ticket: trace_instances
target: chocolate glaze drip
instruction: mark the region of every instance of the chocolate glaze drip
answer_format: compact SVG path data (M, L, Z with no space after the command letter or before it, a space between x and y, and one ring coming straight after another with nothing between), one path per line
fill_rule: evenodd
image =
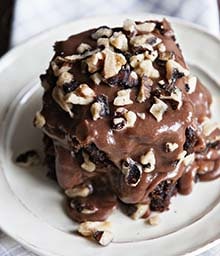
M165 100L168 108L163 117L162 121L158 122L149 112L153 100L153 96L159 93L166 93L167 88L161 88L157 82L162 79L166 80L163 63L156 59L155 65L160 72L160 78L154 80L151 90L151 96L145 103L138 103L136 99L140 84L133 86L131 93L131 99L134 103L125 107L136 113L146 113L146 119L137 118L135 127L129 128L119 131L114 131L111 125L113 114L116 108L112 103L118 90L123 89L124 83L120 82L122 77L115 78L117 84L110 87L106 81L96 85L83 70L79 62L73 63L71 72L78 83L87 83L97 95L105 95L109 101L110 114L100 119L93 121L90 111L90 105L74 105L72 109L75 118L70 117L54 100L51 93L56 84L56 80L50 67L42 78L43 82L47 81L49 88L44 92L42 115L46 118L46 123L43 129L45 136L50 142L50 147L46 146L46 154L51 156L47 162L55 162L56 175L58 183L63 189L72 188L89 181L95 188L94 193L85 198L76 198L68 201L68 212L70 217L79 222L87 220L105 220L117 205L117 198L125 204L150 203L151 209L161 211L168 209L170 198L175 192L177 188L179 193L186 194L191 193L196 174L202 182L220 177L219 158L219 150L213 146L207 147L208 140L202 133L201 124L205 118L210 116L211 95L203 85L197 79L196 89L191 95L186 92L186 77L180 77L175 82L175 86L181 89L183 96L183 106L179 109L174 108L169 100ZM143 172L141 179L137 186L129 186L125 181L124 175L121 171L121 163L128 157L139 163L141 156L153 147L156 160L155 170L149 173ZM55 47L55 54L54 59L58 56L67 56L76 53L76 49L81 42L89 44L92 48L97 49L96 41L91 38L91 34L97 30L93 29L70 37L66 41L56 42ZM176 62L186 67L184 59L180 50L173 39L172 29L165 19L152 33L163 41L167 51L174 53ZM178 164L178 156L185 149L189 154L195 152L196 160L186 168L183 163ZM91 161L96 164L96 170L92 172L87 172L80 167L83 162L82 154L84 150L89 156ZM164 149L167 142L178 144L178 148L172 152L168 152ZM91 209L95 209L93 213L88 214L82 213L83 207L87 207ZM187 136L187 129L193 130L194 135ZM132 54L134 50L129 45L128 56Z

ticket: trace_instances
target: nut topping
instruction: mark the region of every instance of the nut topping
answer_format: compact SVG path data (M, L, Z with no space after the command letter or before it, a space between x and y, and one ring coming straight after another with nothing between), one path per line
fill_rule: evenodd
M93 235L94 238L100 245L105 246L109 245L112 241L113 240L113 236L112 232L108 231L96 231Z
M56 83L57 86L61 86L66 83L70 83L73 79L74 78L72 74L66 71L64 72L62 72L58 77L58 79Z
M151 172L155 169L156 161L153 149L151 148L147 153L141 156L140 161L141 163L144 167L144 172Z
M179 88L175 87L174 87L171 92L170 96L166 96L162 95L160 97L161 99L165 99L172 100L178 103L177 106L178 111L181 107L183 103L182 98L182 92Z
M194 76L188 78L188 83L186 85L186 90L188 94L193 94L191 93L195 92L197 83L197 78Z
M128 49L128 41L126 35L121 32L114 32L110 39L110 41L111 45L112 45L116 48L122 51L127 51Z
M115 114L114 113L113 124L113 129L116 130L122 130L126 128L129 128L134 127L135 123L137 118L135 113L132 111L128 111L127 109L123 108L117 108Z
M65 98L67 103L70 103L78 105L87 105L93 101L95 96L95 92L86 84L81 84L81 85L77 87L77 89L72 92L67 94Z
M92 162L90 161L89 156L89 155L84 152L82 154L84 161L85 162L81 164L81 168L88 172L92 172L95 171L96 167L96 165Z
M136 47L140 46L145 48L146 46L146 49L148 45L149 45L153 47L157 45L163 41L161 39L157 37L152 34L148 33L150 34L145 34L132 37L130 41L131 44L135 47Z
M71 109L72 105L71 104L66 102L65 98L64 93L61 87L55 86L52 92L52 96L53 98L60 107L65 111L69 113L70 117L74 118L73 117L74 115Z
M39 112L37 112L34 119L34 126L38 128L42 128L46 123L45 117Z
M99 52L96 53L86 59L86 62L88 66L88 71L91 73L93 73L100 69L103 65L103 62L104 58L103 53Z
M131 89L123 89L125 90L121 90L117 92L117 96L114 100L113 105L118 106L122 106L126 105L133 104L133 102L130 98Z
M181 76L188 76L190 74L188 69L183 68L179 63L171 59L166 62L166 70L167 74L166 75L167 79L171 84L174 74L178 72L179 73L183 75Z
M142 176L142 171L141 166L130 158L128 158L123 162L122 167L122 172L125 176L125 181L129 186L136 187L140 181L140 180Z
M61 58L60 57L56 57L52 62L51 60L51 67L54 73L54 75L58 77L59 76L64 72L68 72L71 68L71 64L65 61Z
M105 246L109 244L113 239L113 236L110 230L111 228L111 223L108 221L88 221L81 223L78 228L78 232L82 235L86 237L92 237L101 245Z
M91 184L87 184L89 185L80 185L76 187L70 189L66 189L65 192L65 193L69 198L82 197L86 197L90 194L92 193L93 189Z
M96 72L97 73L92 74L90 77L96 85L99 85L101 83L102 79L102 77L100 73Z
M136 29L136 24L133 20L127 19L123 22L123 29L126 31L130 31L128 32L133 33Z
M116 53L107 48L104 51L105 56L104 67L104 71L103 69L104 74L104 78L107 79L114 76L118 74L118 73L121 69L123 65L125 65L127 61L126 61L125 57L121 54L120 53Z
M144 75L141 80L141 84L137 99L138 102L140 103L144 102L150 97L150 93L152 88L153 82L151 79Z
M103 26L99 28L91 35L92 39L95 39L96 40L100 38L105 37L109 38L112 34L112 29L106 26Z
M84 53L86 51L93 49L92 48L89 44L85 43L81 43L77 48L76 50L78 54L79 53L81 54Z
M146 116L146 114L142 112L137 112L137 115L140 119L145 120Z
M136 204L135 207L136 207L136 211L131 215L131 218L135 220L142 218L149 210L149 205L147 204Z
M155 102L150 109L150 113L156 118L157 122L159 122L163 119L163 115L168 108L167 104L166 104L161 100L156 97L154 97L155 101Z
M153 32L156 26L156 23L152 22L144 22L146 23L141 23L137 25L136 24L136 29L141 32L145 32L148 33Z
M166 45L165 47L164 43L160 43L160 45L159 43L157 47L159 52L162 53L166 51Z
M108 97L104 95L99 95L101 96L98 96L95 103L93 103L90 109L93 117L93 121L94 119L95 121L102 117L110 114L110 111L108 101Z
M176 150L176 149L180 146L176 143L167 142L165 145L165 152L172 152Z
M152 51L150 51L146 50L144 54L147 59L150 59L153 63L158 56L158 52L156 50Z
M149 223L147 224L154 225L158 225L160 221L159 215L153 215L155 216L150 216L152 217L148 218L147 222Z
M185 157L183 161L184 165L187 166L193 163L195 159L195 153L192 153L186 156Z
M134 65L131 61L131 66L133 66L137 74L142 77L144 75L145 75L150 78L159 78L160 75L158 70L154 68L152 61L150 59L146 59L141 61L136 65Z

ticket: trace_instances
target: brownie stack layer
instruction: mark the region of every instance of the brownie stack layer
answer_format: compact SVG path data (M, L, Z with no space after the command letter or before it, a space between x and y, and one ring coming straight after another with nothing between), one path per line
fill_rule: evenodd
M105 26L78 34L55 44L55 54L46 73L40 77L44 90L42 110L36 114L35 125L43 130L44 138L46 161L50 169L50 174L56 177L59 185L63 188L68 199L68 213L75 220L80 222L88 220L102 220L106 219L119 202L123 209L134 218L145 217L149 214L150 210L161 211L168 209L171 196L178 191L183 194L190 194L194 182L198 179L205 181L215 179L220 175L219 162L219 142L220 134L218 125L210 123L210 110L211 98L210 94L197 78L191 75L182 55L180 48L175 39L174 33L167 21L155 21L135 22L127 19L122 27L110 28Z

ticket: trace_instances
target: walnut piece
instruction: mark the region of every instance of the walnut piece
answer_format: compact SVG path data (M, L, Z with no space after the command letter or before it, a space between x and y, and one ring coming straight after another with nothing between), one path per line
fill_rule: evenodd
M117 97L114 99L113 104L113 105L118 106L123 106L133 104L133 102L130 98L131 89L122 89L124 90L119 90L117 93Z
M45 117L41 114L42 113L38 111L38 113L37 111L34 119L34 126L38 128L42 128L46 123Z
M69 198L82 197L86 197L90 194L91 194L93 190L91 185L80 185L78 186L73 188L67 189L66 188L65 193Z
M102 75L100 73L96 72L97 73L92 74L90 77L96 85L99 85L101 83L102 79Z
M150 111L151 114L156 118L157 122L159 122L163 119L163 115L168 108L167 104L165 103L161 100L156 97L154 97L155 101L155 103L151 106Z
M149 212L149 205L147 204L136 204L135 207L136 207L136 211L131 215L131 218L135 220L139 219L145 215L148 210Z
M103 72L104 74L104 78L107 79L116 75L117 75L120 70L121 70L122 66L126 64L126 59L122 54L118 53L116 53L112 51L108 48L106 48L103 52L105 56L104 64L104 68Z
M180 74L181 72L184 76L188 76L190 74L188 69L183 68L179 63L171 59L166 62L166 77L168 81L172 80L173 75L174 71L175 70L177 70Z
M159 97L162 99L168 99L176 101L178 103L177 107L178 111L181 107L183 103L182 96L182 92L178 87L174 87L171 92L170 96L166 96L162 95Z
M86 84L82 84L76 88L73 92L68 93L65 97L65 99L66 103L70 103L78 105L87 105L93 101L95 96L95 92Z
M128 49L128 41L126 35L121 32L114 32L110 39L110 41L111 45L118 49L122 51L127 51Z
M176 150L176 149L180 146L176 143L167 142L165 145L165 151L168 152L172 152Z
M188 78L188 84L187 82L188 88L187 93L189 94L193 94L191 93L195 92L197 83L197 78L194 76L192 76Z
M151 89L153 84L153 81L149 78L147 76L143 76L141 80L141 84L137 99L138 102L141 103L145 102L150 96Z
M78 232L82 235L86 237L88 236L92 236L95 232L100 231L110 231L111 227L111 222L107 221L88 221L81 223L78 228Z
M153 32L156 26L156 23L152 22L143 22L145 23L141 23L136 25L136 29L141 32L145 32L148 33Z
M108 37L108 38L112 35L112 31L113 32L111 28L104 26L99 28L91 35L92 38L96 40L103 37Z
M150 216L152 217L148 218L147 222L149 223L147 224L153 225L154 225L154 226L159 224L160 220L159 215L153 215L155 216Z
M57 79L56 85L61 87L62 85L66 83L70 83L73 79L74 78L72 74L66 71L64 72L62 72L58 77L58 81Z
M76 50L78 54L79 53L81 54L84 53L86 51L93 49L92 48L89 44L85 43L81 43L77 48Z
M156 159L155 157L153 148L151 148L147 153L141 156L140 161L141 163L144 167L143 171L147 173L152 172L155 168L156 163Z
M81 165L81 168L88 172L92 172L95 171L96 167L96 166L91 160L90 162L89 155L84 152L82 154L84 161Z

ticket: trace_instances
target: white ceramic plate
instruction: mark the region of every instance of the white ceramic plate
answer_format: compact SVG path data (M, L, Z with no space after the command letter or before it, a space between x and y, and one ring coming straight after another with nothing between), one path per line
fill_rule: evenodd
M126 17L119 16L83 20L67 24L42 34L13 50L0 60L0 116L1 122L0 133L0 200L1 204L0 217L0 227L7 233L23 245L41 255L60 256L80 255L87 256L95 255L99 256L122 255L158 255L162 256L183 255L196 255L220 241L220 180L207 183L200 183L196 185L192 194L185 197L179 195L173 199L171 210L160 215L161 220L160 225L155 227L149 226L143 220L133 221L117 211L111 216L115 237L113 242L110 246L103 248L74 234L77 225L68 218L62 208L63 198L56 184L46 178L46 171L43 167L29 168L22 168L15 165L13 160L16 155L28 149L36 149L41 151L41 133L32 127L33 114L40 108L42 91L39 85L38 76L45 70L52 55L52 46L55 41L65 39L69 35L104 24L112 26L121 24ZM212 92L214 101L213 108L213 116L217 121L220 98L220 90L216 81L220 81L219 63L220 55L220 40L195 26L170 18L187 61L191 64L192 70ZM143 20L150 17L146 15L130 15L131 19ZM151 18L156 17L150 14Z

